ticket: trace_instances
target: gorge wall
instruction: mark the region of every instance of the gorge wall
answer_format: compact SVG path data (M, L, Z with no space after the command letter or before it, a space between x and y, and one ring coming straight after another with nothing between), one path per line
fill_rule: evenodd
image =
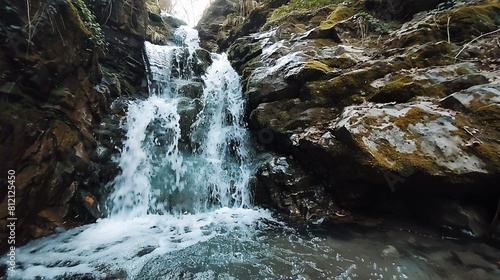
M382 221L365 217L402 217L479 236L492 235L498 228L500 165L500 141L499 116L500 104L499 1L254 1L252 10L243 13L227 3L232 1L216 0L198 26L204 46L212 49L227 50L233 65L242 76L248 105L247 112L250 127L262 146L262 150L272 154L258 171L255 198L257 202L279 210L286 215L312 221L376 224ZM221 19L234 18L230 23Z
M119 142L122 136L118 126L126 103L119 102L120 98L146 94L145 70L142 55L145 38L153 41L169 38L169 26L155 12L154 7L142 0L112 0L106 1L78 0L17 1L2 0L0 6L2 18L0 22L0 125L0 174L7 174L8 169L15 172L15 188L16 246L28 240L93 221L106 212L102 199L106 193L105 185L120 171L110 158L118 153ZM0 227L5 228L9 216L7 192L1 191ZM6 248L7 236L2 230L1 243L2 252ZM7 175L0 177L0 185L7 186Z

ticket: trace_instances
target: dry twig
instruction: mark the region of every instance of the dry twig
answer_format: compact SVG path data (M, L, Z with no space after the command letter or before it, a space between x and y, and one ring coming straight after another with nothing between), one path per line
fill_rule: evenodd
M465 44L462 48L457 54L454 58L455 60L456 61L459 56L469 45L483 37L488 36L495 33L500 31L500 27L499 29L483 34L477 37Z

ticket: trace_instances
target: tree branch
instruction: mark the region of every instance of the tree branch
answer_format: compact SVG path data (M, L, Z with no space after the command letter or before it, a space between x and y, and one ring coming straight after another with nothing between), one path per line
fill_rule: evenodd
M457 54L454 58L455 60L456 61L459 56L469 45L483 37L493 34L500 31L500 27L499 29L483 34L477 37L465 44L462 48Z

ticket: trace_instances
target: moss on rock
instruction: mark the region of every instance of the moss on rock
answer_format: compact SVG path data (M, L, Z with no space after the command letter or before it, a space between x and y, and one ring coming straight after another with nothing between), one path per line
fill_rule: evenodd
M347 19L352 16L356 13L356 9L352 7L349 7L341 5L336 7L325 20L321 22L320 27L322 29L328 29L334 26L338 23L342 21Z
M453 62L452 45L446 42L442 41L443 42L433 43L432 42L410 49L406 54L405 61L408 65L412 67L421 68L433 66L439 66L451 64Z
M306 81L320 80L327 76L332 70L325 64L320 61L316 60L309 60L295 70L293 71L293 75L287 75L287 81L291 83L302 84Z
M452 41L457 42L470 39L470 36L478 36L484 33L495 30L500 23L500 4L497 2L493 2L487 4L461 7L455 10L444 13L438 16L436 20L439 25L443 28L447 26L448 18L450 19L449 27Z
M435 43L440 41L449 40L454 43L462 44L471 39L482 34L497 29L500 22L500 4L494 1L489 3L481 5L465 6L452 10L448 10L427 15L424 19L420 18L408 23L403 30L400 30L398 36L390 41L393 47L407 47L412 45L429 43L430 42ZM448 31L450 36L448 37Z

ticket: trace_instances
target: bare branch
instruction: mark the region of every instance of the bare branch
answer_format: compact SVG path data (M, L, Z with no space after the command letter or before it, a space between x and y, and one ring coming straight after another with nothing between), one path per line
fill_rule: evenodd
M454 58L455 60L456 61L459 56L469 45L483 37L488 36L495 33L500 31L500 27L499 29L483 34L477 37L465 44L462 48L457 54Z

